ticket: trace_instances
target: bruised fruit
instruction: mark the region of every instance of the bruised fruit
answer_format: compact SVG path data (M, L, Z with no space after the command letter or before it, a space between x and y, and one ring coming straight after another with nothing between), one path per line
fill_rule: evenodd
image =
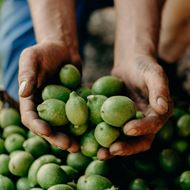
M62 126L68 123L68 118L67 120L65 109L65 103L63 101L55 99L50 99L46 100L41 104L37 106L38 113L40 117L41 118L46 121L51 125L54 126Z

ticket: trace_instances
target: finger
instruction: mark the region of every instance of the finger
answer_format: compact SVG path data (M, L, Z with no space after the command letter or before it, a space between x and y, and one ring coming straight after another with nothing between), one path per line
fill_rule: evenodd
M72 138L71 143L70 147L67 149L69 152L75 153L73 152L78 152L80 148L78 143L74 140Z
M97 155L98 159L103 160L107 160L113 157L114 156L110 154L109 149L104 148L100 148L98 151Z
M39 135L42 135L47 136L51 134L51 130L48 124L44 121L40 119L39 118L37 114L35 109L35 105L33 101L33 97L31 96L25 98L21 97L20 98L20 105L21 119L23 124L33 132Z
M150 114L145 116L144 118L130 121L123 127L123 130L124 134L131 136L138 136L145 135L156 134L164 124L167 121L168 117L169 116L165 116L159 115L155 113L150 113Z
M66 135L60 132L54 132L56 133L52 133L48 136L41 136L44 138L51 144L63 150L66 150L70 148L71 146L71 142L70 138Z
M160 66L156 66L156 67L153 71L148 73L146 76L145 82L146 82L148 90L149 100L150 105L151 105L156 112L160 114L164 114L168 112L170 104L170 99L168 83L167 77L165 75L163 70Z
M116 142L111 145L110 149L110 153L115 156L117 155L120 156L127 156L138 153L145 151L149 149L150 149L152 142L154 138L154 135L148 135L150 136L138 137L140 138L134 141L129 143L130 142Z
M28 48L23 51L20 57L19 64L19 73L18 77L19 83L19 95L23 97L25 97L30 96L37 85L38 63L38 56L36 52L35 50L34 52L34 48Z

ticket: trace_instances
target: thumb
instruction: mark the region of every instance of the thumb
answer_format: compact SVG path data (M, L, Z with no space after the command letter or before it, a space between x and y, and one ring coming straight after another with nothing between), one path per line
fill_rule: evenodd
M18 77L19 83L19 96L26 97L30 96L33 92L37 85L38 65L38 57L36 51L35 52L33 48L27 48L29 49L25 49L21 54L19 62L19 73Z
M169 107L170 97L169 92L168 81L166 76L162 68L160 67L158 67L158 69L148 74L147 78L146 83L148 89L149 97L149 102L152 107L156 112L160 114L164 114L168 112L169 111Z

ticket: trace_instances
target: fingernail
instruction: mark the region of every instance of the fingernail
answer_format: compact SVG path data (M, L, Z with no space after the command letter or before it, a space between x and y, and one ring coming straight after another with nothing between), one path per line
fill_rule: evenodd
M163 111L167 112L168 110L168 104L166 100L162 97L160 97L157 99L157 103L163 110Z
M133 136L137 134L137 130L136 129L132 129L126 132L126 134L130 136Z
M25 91L26 83L28 82L24 81L20 84L19 89L19 94L20 96L23 95L24 89Z

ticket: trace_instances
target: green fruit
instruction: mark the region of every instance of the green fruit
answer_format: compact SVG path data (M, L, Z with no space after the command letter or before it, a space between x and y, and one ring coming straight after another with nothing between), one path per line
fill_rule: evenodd
M4 140L0 138L0 154L6 153L5 144Z
M53 186L49 188L47 189L49 190L74 190L71 186L64 184L58 184Z
M44 190L41 188L32 188L29 190Z
M77 95L77 93L73 91L70 95L69 99L66 104L65 111L66 109L66 114L68 118L68 119L72 124L77 125L82 125L86 123L87 123L88 117L88 108L86 103L84 99Z
M62 126L67 124L68 122L68 120L65 111L65 103L63 101L55 99L50 99L46 100L41 104L37 106L38 113L40 117L41 118L49 123L50 125L55 126Z
M22 151L23 152L19 152L10 158L9 165L9 170L13 175L23 177L27 175L28 171L30 166L34 160L33 156L30 153Z
M130 183L129 188L129 190L149 190L149 188L145 181L142 179L138 178L136 179Z
M26 130L19 126L15 125L9 125L11 126L7 126L3 131L3 138L7 138L9 135L17 133L15 134L19 134L23 136L24 137L26 137Z
M62 84L69 88L74 89L75 89L80 85L81 81L81 75L79 71L74 65L68 64L64 66L63 66L61 70L60 69L60 74L59 74L61 82L62 82Z
M70 186L74 189L72 190L77 190L77 184L76 183L72 181L73 182L69 182L66 184Z
M11 108L3 108L0 112L0 124L2 128L4 128L10 125L20 125L21 123L20 115L19 114L15 109Z
M189 143L187 141L181 139L174 141L172 144L172 148L178 152L180 153L184 153L187 152L189 147Z
M53 145L51 145L51 149L52 153L63 160L65 160L68 154L69 153L65 150L63 150Z
M189 171L184 171L180 176L179 180L180 186L182 189L183 190L189 190L190 188L190 171L188 170Z
M9 161L10 159L8 155L4 154L0 154L0 173L1 175L5 175L5 176L9 175L10 172L9 171L8 164L9 166Z
M101 122L103 121L101 117L100 111L101 109L101 107L104 102L107 98L106 96L100 95L91 95L87 97L88 101L87 100L87 105L89 109L89 119L92 124L96 125Z
M186 114L186 112L181 108L179 107L177 107L173 109L172 117L176 119L176 120L180 118L182 116Z
M116 95L120 95L122 91L123 87L123 82L119 79L114 76L111 76L107 75L109 76L104 76L100 78L95 81L92 87L92 90L93 94L97 94L107 96L107 97Z
M19 178L16 184L16 186L17 190L30 190L31 188L30 182L29 182L28 178L24 177L20 178Z
M88 165L91 161L92 160L88 157L79 152L75 153L69 153L66 161L66 164L72 167L80 172L84 171Z
M163 170L168 173L172 173L177 171L179 169L180 161L179 155L173 150L171 149L163 149L161 153L160 154L160 165Z
M44 101L48 99L56 99L61 100L65 102L68 100L69 96L69 95L71 92L72 91L67 88L63 86L59 85L49 85L45 87L42 92L42 98Z
M63 184L67 182L67 176L65 172L60 167L60 166L54 163L49 163L47 164L43 164L45 165L41 166L37 173L37 179L38 183L42 188L47 189L52 186L58 184Z
M136 114L136 119L140 119L144 118L144 116L143 112L139 111L137 111Z
M112 143L118 138L120 134L119 130L118 130L115 128L111 126L104 122L99 123L97 126L96 126L94 134L95 138L100 145L104 147L109 148Z
M0 184L1 190L15 190L14 184L13 183L9 178L2 175L0 175Z
M92 130L88 132L83 135L81 139L80 145L82 154L86 155L84 156L92 157L96 156L99 148L99 145L97 141L94 136L94 130Z
M30 137L38 136L31 131L28 131L27 136L27 138L32 138Z
M90 88L85 87L81 87L77 89L76 92L77 94L85 100L87 101L87 97L92 94L92 92Z
M84 134L88 128L88 124L78 125L74 125L71 123L70 122L69 129L70 133L76 136L79 136Z
M67 175L68 178L68 182L69 180L70 182L74 180L77 180L79 176L79 172L77 170L70 166L66 165L62 165L61 168L62 169L64 170Z
M127 121L132 118L135 117L136 112L135 107L135 105L133 101L127 97L123 96L113 96L109 98L103 103L103 104L101 108L101 116L104 121L109 124L116 127L122 127L126 122Z
M23 150L18 150L14 151L9 154L10 158L13 157L18 153L23 152Z
M58 158L53 155L44 155L40 157L33 162L29 169L28 174L28 178L30 182L33 186L37 185L37 173L40 167L44 165L45 164L50 163L54 163L59 164L61 163L61 159Z
M106 161L96 160L95 160L91 162L87 167L85 171L85 175L96 175L107 176L108 174L109 169L108 165Z
M5 146L6 150L10 153L16 150L22 150L23 148L22 146L25 140L25 139L22 135L18 134L12 134L8 136L5 140Z
M184 114L186 115L181 116L177 122L178 130L179 130L178 132L180 136L185 137L189 137L190 135L190 115L188 114Z
M47 142L45 140L38 136L33 136L35 137L32 137L28 139L23 143L23 147L25 151L30 153L36 158L42 155L47 154L49 150L49 146Z
M80 177L77 183L77 190L104 190L108 188L112 187L112 184L110 180L102 176L98 175L85 175Z

